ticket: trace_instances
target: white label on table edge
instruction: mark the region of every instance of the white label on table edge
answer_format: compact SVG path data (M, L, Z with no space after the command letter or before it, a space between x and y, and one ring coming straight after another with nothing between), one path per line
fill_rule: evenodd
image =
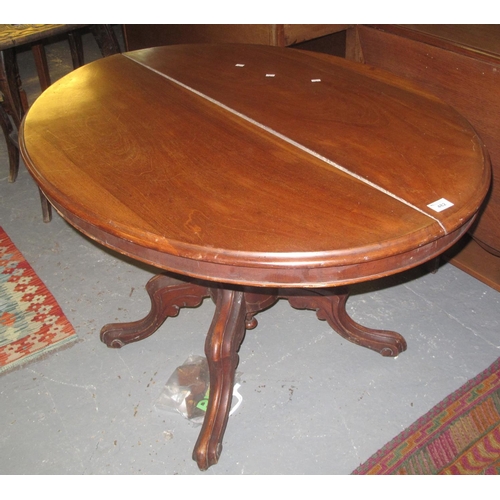
M437 212L440 212L445 210L453 206L454 204L444 198L442 198L432 203L427 205L428 207Z

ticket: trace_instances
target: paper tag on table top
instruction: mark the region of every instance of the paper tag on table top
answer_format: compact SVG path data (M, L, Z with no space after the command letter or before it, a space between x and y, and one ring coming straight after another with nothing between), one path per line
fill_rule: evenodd
M440 212L447 209L454 205L453 203L443 198L440 199L426 206L437 212Z

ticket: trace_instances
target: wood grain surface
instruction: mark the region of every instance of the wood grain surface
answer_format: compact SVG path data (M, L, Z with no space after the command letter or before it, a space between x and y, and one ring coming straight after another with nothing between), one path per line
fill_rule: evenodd
M481 137L489 152L492 166L492 183L487 203L483 206L480 217L472 232L473 236L483 248L500 257L500 142L499 138L500 110L500 25L376 25L372 26L361 26L357 28L364 61L368 64L385 69L410 80L447 102L468 120Z
M261 286L328 286L359 281L397 272L432 258L453 244L468 229L486 194L490 180L489 158L480 138L466 120L445 103L407 81L384 72L332 56L266 46L208 44L159 47L117 55L86 65L53 84L30 108L21 132L21 149L26 165L54 207L80 230L105 245L162 268L206 279ZM442 212L434 212L428 205L443 198L454 204Z

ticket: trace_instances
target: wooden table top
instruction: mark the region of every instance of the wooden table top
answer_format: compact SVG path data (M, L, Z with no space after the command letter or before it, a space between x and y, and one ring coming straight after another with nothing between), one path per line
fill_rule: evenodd
M232 283L267 286L323 286L354 282L390 274L416 265L444 251L466 231L486 195L490 181L490 164L481 140L466 120L442 101L406 81L379 70L323 54L267 46L229 45L177 45L136 51L105 58L77 69L48 88L29 110L20 134L21 151L26 165L53 206L78 229L107 246L138 259L186 275ZM447 208L437 212L428 206L444 198Z

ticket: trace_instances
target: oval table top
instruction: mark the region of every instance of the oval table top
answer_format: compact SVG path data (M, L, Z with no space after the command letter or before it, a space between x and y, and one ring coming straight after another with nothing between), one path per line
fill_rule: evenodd
M482 142L468 122L451 107L407 81L377 69L324 54L268 46L191 44L152 48L116 55L93 62L60 79L42 94L27 113L20 135L20 148L26 164L38 185L59 213L85 234L105 245L140 260L184 275L229 283L265 286L333 286L375 278L410 268L443 252L466 232L485 197L490 183L489 159Z

